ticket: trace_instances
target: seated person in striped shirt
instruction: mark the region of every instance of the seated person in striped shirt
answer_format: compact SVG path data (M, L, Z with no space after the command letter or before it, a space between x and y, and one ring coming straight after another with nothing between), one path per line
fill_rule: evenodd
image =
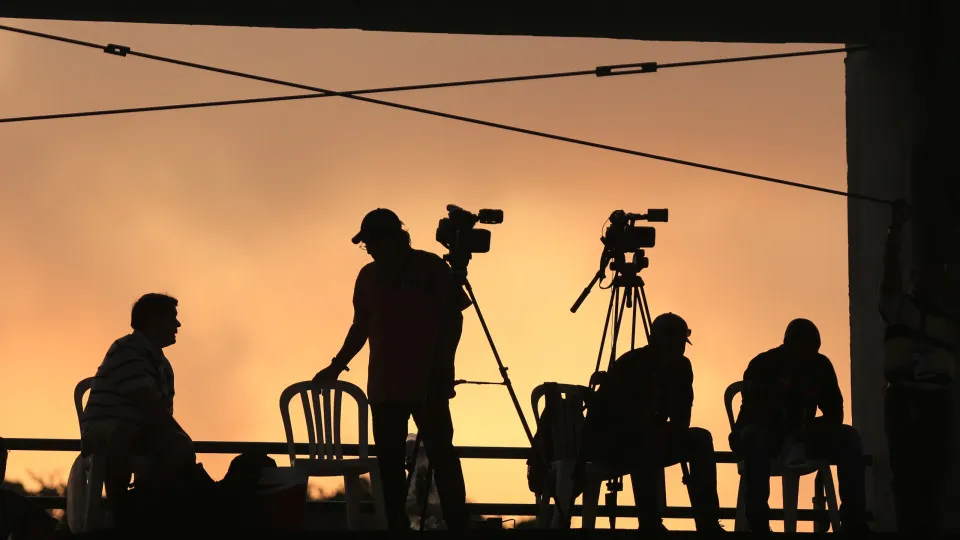
M133 306L131 317L133 332L116 340L111 346L98 369L81 419L82 449L85 454L94 453L104 456L107 468L105 482L109 504L115 508L127 490L133 469L133 458L139 455L150 459L149 471L137 471L137 487L163 487L177 484L197 471L197 463L192 441L173 417L174 380L172 367L162 350L175 343L179 326L176 298L152 292L143 296Z

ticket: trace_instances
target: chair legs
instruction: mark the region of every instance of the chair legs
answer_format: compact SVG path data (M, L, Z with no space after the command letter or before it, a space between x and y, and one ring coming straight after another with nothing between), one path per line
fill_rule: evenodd
M603 478L595 474L591 474L591 464L587 464L587 472L582 501L582 529L591 530L595 528L596 523L597 511Z
M361 528L362 519L360 513L360 497L362 492L359 474L349 474L344 476L344 487L346 503L346 509L347 529L351 531L357 530Z
M746 514L745 510L746 504L746 498L747 484L742 474L739 478L739 482L734 530L737 532L746 532L750 530L749 525L746 519Z
M838 505L837 495L834 484L832 473L829 467L825 467L818 471L818 476L821 479L826 496L827 509L830 523L833 532L840 532L841 523Z
M85 458L86 463L84 464L86 481L85 486L86 493L83 516L83 525L84 531L92 531L100 528L104 525L103 492L106 473L105 461L101 457L91 454Z
M554 462L553 468L556 472L555 479L556 477L554 499L558 509L553 511L550 523L551 528L570 528L570 515L573 505L574 473L576 462L568 460Z
M797 528L797 515L799 492L799 475L786 473L781 477L782 485L782 496L784 516L783 520L785 533L795 533Z
M374 499L376 527L381 530L386 530L387 526L386 505L385 505L383 489L380 477L380 472L378 467L373 467L369 474L370 478L372 494Z
M783 520L785 533L795 533L797 529L798 516L799 483L800 475L788 473L781 476L783 508L784 515ZM818 491L821 485L825 492L827 507L831 527L835 533L840 530L840 519L839 515L837 497L831 472L828 465L817 470L816 485ZM747 487L745 479L741 475L739 483L735 524L735 532L746 532L751 530L746 518L746 493Z
M362 528L363 519L360 512L360 498L362 494L362 486L359 473L344 475L344 487L346 503L347 530L358 530ZM381 530L387 529L387 521L383 490L378 467L374 466L369 472L371 490L374 501L375 514L374 519L374 528Z

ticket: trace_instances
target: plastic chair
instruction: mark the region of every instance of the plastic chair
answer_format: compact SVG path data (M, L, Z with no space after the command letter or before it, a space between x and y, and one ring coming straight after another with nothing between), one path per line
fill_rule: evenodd
M538 511L537 522L538 527L568 528L573 499L574 471L582 442L581 439L584 421L583 410L592 392L590 388L582 386L553 383L545 383L536 387L532 392L531 396L535 425L539 425L541 417L541 404L550 388L555 388L560 397L566 398L550 428L552 436L553 459L546 473L555 479L552 496L560 512L552 511L550 504L550 496L537 496Z
M369 457L368 440L368 402L362 390L353 384L339 380L322 386L306 381L293 384L283 391L280 398L280 408L287 442L290 465L309 477L323 477L342 476L344 480L347 509L347 519L348 529L355 530L361 526L359 507L361 491L360 475L369 474L374 499L376 528L386 529L386 513L377 459ZM359 441L359 458L344 459L341 438L342 398L344 393L352 396L358 405ZM302 458L297 456L289 409L291 400L297 395L301 397L308 436L308 455Z
M103 528L108 522L103 505L103 494L105 474L105 464L102 458L90 452L85 452L81 448L81 453L75 460L70 470L66 495L68 524L70 531L75 534ZM93 377L81 380L76 386L74 392L74 402L79 426L83 411L83 399L92 387Z
M795 533L797 526L797 511L799 495L799 478L816 472L814 504L822 504L824 494L829 517L829 522L834 532L840 531L840 519L836 493L830 463L824 460L807 460L801 466L787 467L778 457L771 461L771 477L781 477L783 498L784 533ZM746 519L746 483L743 476L745 468L745 462L741 460L736 463L740 476L735 524L735 531L749 531L749 526ZM724 396L725 407L731 430L734 431L733 399L742 392L744 385L743 380L731 384L726 390ZM820 521L814 521L815 532L826 532L824 524Z

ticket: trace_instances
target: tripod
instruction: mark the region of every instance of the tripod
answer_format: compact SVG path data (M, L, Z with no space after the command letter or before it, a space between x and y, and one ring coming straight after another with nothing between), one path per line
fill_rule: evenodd
M644 280L638 273L649 264L643 249L633 252L633 259L628 262L624 253L615 253L605 252L598 272L570 310L575 313L595 284L605 277L608 264L615 273L610 287L610 297L594 373L591 377L589 386L593 390L598 386L605 346L608 333L612 333L607 371L612 367L617 358L617 349L622 323L627 310L631 311L630 350L636 349L636 341L638 313L643 325L645 339L649 342L652 319L646 294ZM623 477L619 476L606 482L605 504L609 506L615 506L619 492L623 490ZM689 472L686 461L681 461L682 475L684 484L688 483ZM616 515L612 513L609 518L611 529L615 529Z
M526 419L518 398L508 375L508 368L504 366L479 306L472 287L467 277L467 267L472 256L469 251L463 252L456 250L452 250L442 258L450 265L455 285L459 289L465 289L478 318L501 374L502 383L471 383L475 384L501 384L506 387L513 403L523 428L532 448L536 448L533 434ZM422 438L419 427L411 459L412 466L407 478L407 494L416 471L415 466ZM427 473L428 493L423 502L419 527L423 530L425 522L425 517L429 499L429 487L431 483L433 472L433 464L429 463ZM538 450L536 456L545 463L547 458ZM458 381L458 383L470 383L470 381Z

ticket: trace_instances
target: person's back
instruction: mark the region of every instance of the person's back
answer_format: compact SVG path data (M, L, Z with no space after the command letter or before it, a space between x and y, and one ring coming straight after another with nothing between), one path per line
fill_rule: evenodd
M591 401L588 416L588 423L591 434L600 439L605 439L615 433L631 433L644 431L652 425L656 409L656 384L653 354L648 346L629 351L616 360L604 375Z
M818 408L832 419L842 421L843 411L842 396L831 361L821 354L800 355L781 345L758 355L749 364L743 378L744 385L740 413L737 418L735 431L744 425L772 425L787 431L796 430L815 417Z
M155 394L167 410L172 410L174 392L171 368L165 357L154 348L142 333L134 332L120 338L113 342L100 365L93 380L87 402L81 415L81 431L99 421L121 422L130 425L131 429L137 429L145 423L144 412L133 396L139 391L145 390Z

